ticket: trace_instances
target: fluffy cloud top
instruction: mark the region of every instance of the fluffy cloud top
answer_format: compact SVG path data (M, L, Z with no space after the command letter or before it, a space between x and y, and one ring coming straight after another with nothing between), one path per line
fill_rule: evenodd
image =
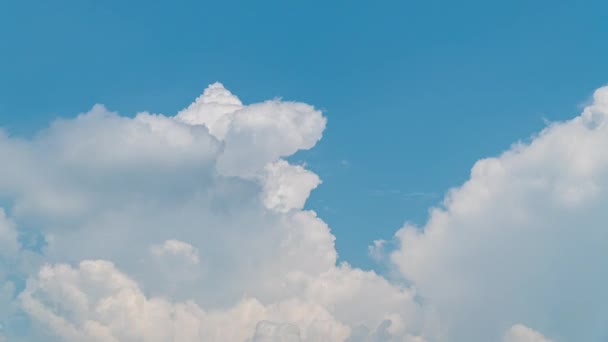
M209 86L195 102L174 116L145 113L126 118L99 105L73 119L58 120L28 140L0 133L0 193L6 206L0 213L0 335L11 341L294 341L402 341L415 342L470 341L598 341L608 337L604 270L608 265L608 234L604 204L608 202L608 124L608 88L599 89L581 115L573 120L552 124L526 144L518 143L499 157L479 160L466 183L448 192L442 206L431 210L428 222L420 227L406 225L395 234L398 248L387 253L390 244L378 239L369 251L379 261L389 261L394 268L390 278L339 263L330 228L312 211L303 209L309 193L322 182L313 172L283 159L300 150L312 148L322 136L326 121L321 112L306 104L276 100L246 105L219 83Z
M325 127L326 120L319 111L304 103L284 102L277 100L243 106L239 99L228 91L219 82L209 86L201 96L190 106L177 114L176 120L195 125L204 125L214 137L224 142L223 152L218 159L218 169L222 174L230 176L251 176L269 162L275 161L280 157L289 156L301 149L311 149L320 138Z

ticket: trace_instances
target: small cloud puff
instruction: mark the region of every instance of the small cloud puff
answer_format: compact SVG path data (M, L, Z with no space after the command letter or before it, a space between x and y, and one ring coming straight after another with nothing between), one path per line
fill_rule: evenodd
M198 264L199 262L198 250L194 247L188 243L177 240L167 240L161 245L154 245L149 249L153 255L157 257L163 257L167 256L178 257L182 258L186 261L193 264Z
M503 339L503 342L551 342L551 340L547 338L540 333L530 328L520 324L518 324L513 326L508 330Z

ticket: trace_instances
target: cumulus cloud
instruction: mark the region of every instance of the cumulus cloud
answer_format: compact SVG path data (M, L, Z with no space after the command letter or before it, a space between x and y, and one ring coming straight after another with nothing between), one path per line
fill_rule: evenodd
M450 190L441 206L431 210L429 220L421 227L407 225L396 233L396 241L375 240L368 252L380 262L389 261L395 269L388 278L337 261L335 239L326 223L313 211L303 209L311 191L322 182L318 176L301 165L293 165L284 159L300 150L312 148L321 137L326 123L322 113L308 104L275 100L246 105L219 83L209 86L195 102L174 116L141 112L128 118L98 105L74 118L57 120L27 140L0 132L0 190L5 208L0 210L0 335L15 341L292 341L407 342L480 341L550 341L591 341L608 338L604 271L608 262L608 232L605 228L608 176L608 125L608 88L599 89L581 115L570 121L552 124L526 144L518 143L500 156L477 161L466 184ZM17 317L27 317L23 328L16 328Z
M30 139L0 135L0 160L7 161L7 167L0 169L0 193L8 195L10 225L0 222L0 241L6 238L13 250L21 248L13 242L24 226L40 235L41 243L31 252L41 257L38 263L17 275L19 286L5 299L29 317L31 324L21 335L69 341L257 341L291 339L306 341L344 341L356 331L368 330L367 338L378 332L393 339L405 338L417 330L419 308L412 289L392 284L375 273L337 264L337 255L331 230L314 212L302 209L311 191L321 182L318 176L302 167L280 159L313 146L320 139L326 123L321 113L307 104L275 100L246 106L219 83L211 85L194 103L174 116L144 113L127 118L98 105L72 119L59 119Z
M224 142L223 151L218 160L218 169L223 174L229 176L252 176L269 162L274 162L280 157L289 156L299 150L312 148L320 138L327 122L320 112L308 104L275 100L245 106L220 83L215 83L208 87L202 95L191 105L176 115L177 120L196 125L203 125L208 128L211 134Z
M208 128L209 132L218 139L223 140L228 130L234 112L243 108L241 101L220 83L214 83L209 86L191 105L177 114L175 118L180 121L193 125L203 125Z
M270 163L265 167L264 194L263 202L267 208L285 212L291 209L302 209L311 191L320 184L320 180L318 176L298 165L292 165L282 159L274 163Z
M266 306L252 298L241 299L232 309L207 311L191 301L176 303L160 297L147 298L134 281L116 269L113 264L105 261L84 261L76 268L63 264L43 267L37 276L29 279L26 288L19 297L26 312L42 323L63 340L68 341L218 341L244 341L251 338L256 341L293 336L306 341L332 341L344 339L348 334L348 328L338 322L324 309L318 305L297 300L290 300ZM273 324L273 320L287 320L294 323Z
M549 126L526 144L519 143L498 157L479 160L472 169L470 179L460 187L450 190L441 208L433 209L427 223L421 227L407 225L396 234L401 247L392 254L392 259L404 277L413 283L434 313L434 323L430 323L431 333L446 339L458 341L494 341L513 324L525 322L546 332L559 341L599 341L608 337L608 329L605 324L608 313L604 304L608 301L604 285L607 279L604 271L608 265L608 217L604 208L608 198L608 127L605 119L608 114L608 87L596 90L592 102L579 117ZM520 334L523 328L516 326L514 334Z
M222 174L230 176L250 176L269 162L275 161L280 157L289 156L299 150L312 148L320 138L325 127L326 121L322 114L311 106L302 103L284 102L275 100L248 106L233 113L229 127L224 140L224 150L218 161L218 169Z

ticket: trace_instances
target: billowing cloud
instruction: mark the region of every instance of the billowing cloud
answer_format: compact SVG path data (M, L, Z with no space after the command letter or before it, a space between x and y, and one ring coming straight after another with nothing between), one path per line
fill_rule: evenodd
M292 165L282 159L277 162L268 164L265 168L265 173L263 201L267 208L285 212L291 209L302 209L311 191L320 184L320 180L318 176L298 165Z
M404 277L414 284L432 312L435 322L428 322L432 334L454 341L497 341L505 330L521 322L538 329L557 341L601 341L608 337L605 283L608 279L604 271L608 268L608 214L605 207L608 202L608 127L608 86L595 91L592 103L579 116L569 121L552 124L526 144L518 143L499 157L480 160L472 168L470 179L463 185L448 192L442 207L431 210L429 221L422 227L407 225L396 234L401 247L392 254L392 259ZM516 326L514 335L523 330Z
M135 282L106 261L84 261L76 268L66 265L45 266L36 277L29 280L26 288L19 297L27 313L44 324L61 339L67 341L185 341L244 341L250 337L264 339L260 336L274 333L283 335L295 330L297 336L307 341L318 341L317 337L330 341L344 339L348 334L348 328L338 322L321 306L297 300L290 300L267 306L252 298L241 299L233 308L225 310L206 311L191 301L175 303L161 297L147 298ZM274 320L286 320L294 323L283 323L290 328L269 329L265 326L279 326Z
M65 341L257 341L291 339L306 341L343 341L356 335L365 340L377 335L397 340L414 335L418 328L419 308L412 290L392 283L372 272L359 270L346 264L337 265L334 238L326 224L312 211L302 209L311 191L321 183L318 175L282 159L302 149L312 148L322 135L326 121L320 112L307 104L275 100L246 106L219 83L211 85L194 103L174 116L144 113L127 118L98 105L72 119L59 119L30 139L0 135L0 160L7 161L7 167L0 169L0 193L7 194L11 224L0 223L0 242L8 241L14 254L21 248L15 236L26 228L42 241L30 252L40 256L34 266L16 275L20 284L6 299L32 322L21 334Z
M218 169L222 174L230 176L252 176L269 162L275 161L280 157L289 156L299 150L312 148L320 138L325 127L326 120L319 111L304 103L284 102L277 100L243 106L238 98L232 94L219 83L215 83L208 87L203 94L189 107L178 113L175 120L197 125L205 125L213 136L224 142L223 147L223 152L219 157L217 163Z
M466 184L449 191L441 207L431 210L428 222L419 228L408 224L396 233L396 241L376 240L368 252L379 262L389 261L394 268L391 279L338 262L333 237L328 225L313 211L304 209L309 193L322 182L316 174L284 159L300 150L312 148L322 136L326 121L321 112L307 104L277 100L245 105L219 83L209 86L195 102L174 116L141 112L128 118L98 105L72 119L60 119L27 140L0 132L0 194L4 208L0 212L0 335L12 341L264 341L432 342L455 341L593 341L608 338L604 269L608 266L608 234L604 204L608 202L608 124L608 88L600 88L579 118L550 125L526 144L518 143L500 156L477 161Z

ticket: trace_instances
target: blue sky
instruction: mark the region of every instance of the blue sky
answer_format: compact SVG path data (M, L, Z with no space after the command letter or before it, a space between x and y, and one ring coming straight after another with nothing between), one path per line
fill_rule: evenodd
M115 342L265 341L418 342L533 342L605 341L607 336L608 210L608 122L607 3L603 1L180 1L4 0L0 6L0 342Z
M388 239L406 221L424 223L428 208L441 200L446 190L465 181L475 160L497 154L519 139L525 139L545 126L544 120L561 120L577 114L589 93L607 82L605 1L524 1L493 2L483 1L211 1L57 1L3 1L0 5L0 123L14 135L29 136L59 116L72 117L99 102L128 116L142 110L173 114L195 99L210 82L219 81L247 103L275 97L306 102L324 110L329 122L322 140L312 151L300 152L290 160L306 162L325 182L311 194L307 206L316 210L336 234L339 257L361 267L377 267L367 255L367 246L376 238Z

